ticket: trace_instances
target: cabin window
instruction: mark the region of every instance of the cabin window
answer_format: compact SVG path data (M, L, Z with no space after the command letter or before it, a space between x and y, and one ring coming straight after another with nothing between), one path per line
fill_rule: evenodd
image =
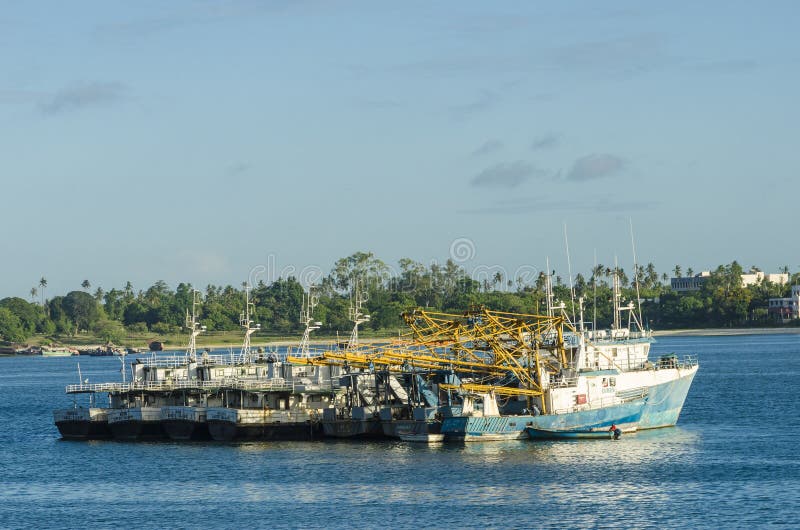
M609 377L609 382L610 386L615 387L616 385L616 379L615 377L611 377L610 379Z

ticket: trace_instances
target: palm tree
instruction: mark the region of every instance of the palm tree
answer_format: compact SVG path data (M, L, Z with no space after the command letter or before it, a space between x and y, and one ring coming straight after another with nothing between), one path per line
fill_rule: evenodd
M37 289L36 287L32 287L30 291L31 301L33 303L34 303L36 295L37 295Z
M42 306L44 306L45 300L45 292L47 285L47 281L45 277L42 277L39 282L39 285L41 289L40 293L41 293Z
M502 273L498 271L494 274L493 279L493 285L497 286L502 284L503 277Z
M686 273L687 273L687 277L691 277L694 276L694 272L692 267L688 267Z
M681 278L682 276L682 269L680 265L675 265L674 269L673 270L676 278Z
M85 279L81 284L82 288L88 292L89 288L90 290L91 285L88 279Z

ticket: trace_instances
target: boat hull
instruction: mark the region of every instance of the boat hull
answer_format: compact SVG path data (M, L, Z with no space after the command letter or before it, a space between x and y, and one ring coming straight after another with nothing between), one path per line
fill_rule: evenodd
M415 443L439 443L443 442L445 438L443 434L427 433L418 434L414 433L405 433L399 435L401 441Z
M405 434L439 434L441 431L441 422L433 420L400 420L382 421L381 426L383 434L387 437L394 438L401 438Z
M271 423L240 425L227 421L214 420L208 422L208 430L211 438L216 441L307 441L321 438L321 429L318 422L290 423Z
M161 408L161 417L162 427L166 435L172 440L179 441L202 440L209 440L210 436L206 419L206 407L179 406L169 406Z
M586 410L563 414L537 416L525 430L529 437L533 439L590 438L610 438L614 433L610 430L613 426L623 432L635 432L648 400L646 398L602 408Z
M74 355L73 351L65 350L43 350L41 355L45 357L68 357Z
M612 439L615 435L607 429L601 429L594 431L583 431L579 430L573 431L553 431L528 427L526 431L530 438L536 440L573 439ZM619 429L623 432L631 433L636 431L635 427L624 429Z
M112 435L108 425L106 412L102 409L93 409L70 409L54 411L54 416L55 424L64 440L69 440L109 439Z
M170 420L162 420L162 427L166 435L172 440L178 441L209 440L210 436L206 421L172 419Z
M348 419L322 420L322 427L324 436L336 438L357 438L376 439L385 437L380 421L374 418L367 419Z
M650 429L674 426L677 422L694 378L698 369L698 365L687 368L675 369L675 376L671 380L650 386L648 390L649 396L638 425L639 429Z
M240 441L249 440L272 441L300 441L319 439L322 431L316 413L310 411L293 411L221 408L212 408L207 411L206 420L210 437L217 441Z
M480 441L500 441L521 439L525 438L524 428L533 420L534 416L522 415L518 416L458 416L443 418L441 432L447 441L461 441L465 442Z
M110 411L108 417L108 423L114 439L123 441L154 440L162 439L166 438L161 421L159 408L133 408L129 409L119 409Z

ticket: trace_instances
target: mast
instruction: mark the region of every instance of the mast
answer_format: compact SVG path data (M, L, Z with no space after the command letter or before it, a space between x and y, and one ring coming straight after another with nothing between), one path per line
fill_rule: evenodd
M245 309L240 315L240 325L244 328L245 332L243 344L241 351L242 362L247 363L251 361L251 347L250 336L256 331L260 329L260 324L256 324L252 328L253 321L250 317L255 310L254 303L250 301L249 295L250 285L246 283L244 284L245 298Z
M313 316L313 311L319 302L319 297L318 293L314 292L316 286L310 284L308 294L303 294L303 303L300 322L305 326L304 332L299 346L300 356L308 357L310 352L309 348L310 338L310 334L321 326L322 322L314 321Z
M634 278L637 301L637 305L638 315L634 315L634 319L638 324L641 332L644 332L644 328L642 316L642 311L640 291L639 280L639 267L637 262L637 258L634 235L633 229L632 218L629 217L629 221L631 240L634 268ZM632 308L630 312L634 312Z
M547 313L548 317L554 317L554 305L552 285L552 280L549 262L549 256L546 260L545 289Z
M594 248L594 256L593 289L593 305L592 328L592 337L595 338L597 337L596 333L597 329L597 289L598 275L597 252Z
M200 303L199 296L201 291L193 289L192 311L190 317L188 307L186 311L186 316L185 327L190 330L190 337L187 352L187 356L194 361L196 358L196 337L203 332L206 331L206 326L201 326L197 320L197 310Z
M356 348L358 345L358 329L359 325L370 320L370 315L362 313L362 309L368 298L367 294L360 289L360 282L356 279L354 282L354 287L351 299L351 304L349 310L349 318L354 324L348 343L348 349Z
M620 297L621 299L620 287L619 274L617 258L615 256L615 265L612 278L613 292L613 330L616 331L621 329L620 306Z
M564 236L568 269L570 294L571 301L572 323L575 324L575 292L572 274L571 265L571 260L567 232L567 226L564 222Z

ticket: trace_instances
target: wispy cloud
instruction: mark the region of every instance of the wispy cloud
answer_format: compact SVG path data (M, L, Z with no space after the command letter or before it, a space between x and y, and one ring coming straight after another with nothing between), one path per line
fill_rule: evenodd
M484 156L491 153L498 151L502 149L504 145L501 141L494 139L490 139L485 142L480 146L473 150L471 154L476 157Z
M258 0L244 0L246 1L224 3L218 2L195 2L184 5L176 5L166 2L161 3L162 13L157 13L147 18L137 18L99 25L94 30L94 37L106 41L131 41L161 33L177 30L187 27L212 23L227 19L248 18L292 11L300 11L308 4L316 5L315 3L296 0L275 0L266 2ZM158 12L154 8L151 12Z
M43 113L51 115L89 107L114 103L122 99L125 89L123 84L116 82L92 82L75 85L58 91L40 104L40 108Z
M704 61L693 64L689 67L691 70L704 73L719 74L746 72L754 70L759 66L758 62L744 59L733 59L729 60Z
M559 199L555 199L548 197L524 197L499 200L490 205L476 208L458 210L457 213L475 215L514 215L531 213L556 211L563 212L588 213L613 211L618 212L630 212L651 209L661 204L655 201L629 200L606 196L602 197Z
M678 59L666 53L665 48L666 37L659 34L637 34L606 40L582 42L556 48L550 51L550 61L552 66L559 69L583 71L615 76L645 73L678 63Z
M95 28L95 36L103 40L129 40L148 36L180 27L188 23L188 18L175 15L167 15L162 17L154 18L123 21L115 23L102 25Z
M531 144L531 149L535 151L540 150L544 150L552 148L558 145L559 141L559 137L553 133L549 133L538 138Z
M579 158L574 162L572 167L566 176L566 180L578 182L587 181L610 176L617 173L623 169L625 165L624 160L616 155L608 154L591 154Z
M396 109L404 107L404 104L397 100L393 99L367 98L353 99L353 105L357 107L371 109Z
M238 176L243 174L249 171L251 166L244 162L238 162L227 167L226 170L227 175L232 176Z
M470 184L476 187L501 188L516 188L530 178L544 176L547 172L537 168L529 163L520 160L512 163L503 163L494 165L485 169L472 178Z
M449 110L452 118L459 119L466 118L478 113L483 112L495 106L499 101L499 96L491 91L485 90L474 100L464 104L451 106Z

